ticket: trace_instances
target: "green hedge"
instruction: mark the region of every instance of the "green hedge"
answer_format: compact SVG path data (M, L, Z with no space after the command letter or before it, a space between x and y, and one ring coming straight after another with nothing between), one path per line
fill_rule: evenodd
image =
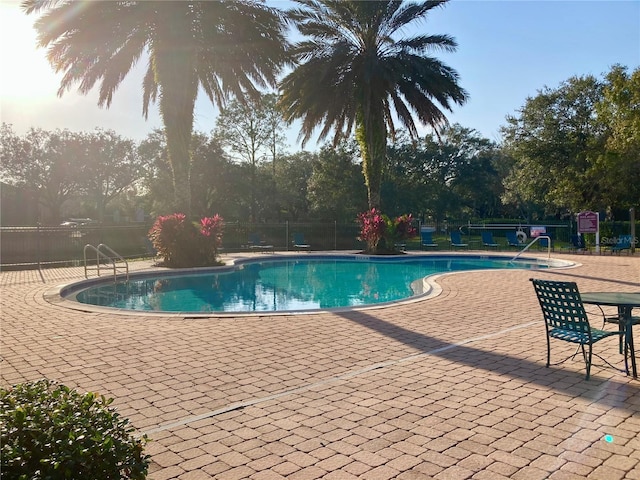
M147 437L136 438L132 436L133 428L110 405L113 400L91 393L82 394L61 384L46 379L35 382L20 384L8 389L0 388L1 458L1 480L35 480L90 479L94 480L139 479L146 478L150 458L142 453Z

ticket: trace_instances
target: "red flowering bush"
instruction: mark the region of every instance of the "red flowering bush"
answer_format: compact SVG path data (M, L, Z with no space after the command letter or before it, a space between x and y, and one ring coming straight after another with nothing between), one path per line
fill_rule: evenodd
M394 242L406 240L417 235L417 229L413 225L413 218L411 214L405 214L398 217L391 222L388 231L390 237Z
M177 267L189 267L215 265L217 261L218 251L221 245L223 228L223 219L218 215L202 218L198 227L193 223L188 221L183 213L176 213L168 216L159 216L150 230L148 236L159 255L163 257L166 266Z
M206 217L202 218L200 222L201 226L200 230L201 234L212 239L215 243L216 247L217 248L221 246L223 227L223 219L220 215L216 214L212 217Z
M359 214L357 219L361 226L361 231L358 239L367 243L366 252L371 253L378 253L384 251L391 251L395 249L395 243L408 239L416 235L416 229L413 225L413 219L411 214L406 214L392 220L374 207L370 210Z
M376 252L380 242L384 236L387 229L387 222L388 218L375 208L358 215L358 221L361 226L361 231L358 240L366 242L367 246L365 251L372 253Z

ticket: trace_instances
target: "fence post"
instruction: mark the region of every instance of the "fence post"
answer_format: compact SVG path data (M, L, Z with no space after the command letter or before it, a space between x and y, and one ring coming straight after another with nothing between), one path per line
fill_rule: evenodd
M41 270L41 263L40 256L41 258L40 243L40 234L41 236L40 227L40 223L37 223L37 243L36 247L37 253L37 260L38 270Z
M285 235L286 235L285 239L286 251L289 251L289 222L287 219L285 222Z
M635 209L636 208L632 207L629 209L630 215L630 223L631 245L630 252L631 254L635 254L636 237L635 218Z
M337 222L338 221L334 220L334 251L337 251Z

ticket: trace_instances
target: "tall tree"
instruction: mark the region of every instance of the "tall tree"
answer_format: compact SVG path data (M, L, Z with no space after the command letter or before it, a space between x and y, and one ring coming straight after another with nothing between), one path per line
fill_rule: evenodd
M291 155L279 156L276 168L276 176L273 182L279 187L274 201L279 217L272 219L280 221L284 219L297 221L307 219L309 214L309 196L308 192L309 180L312 174L312 164L317 155L303 151Z
M448 167L448 186L456 198L458 209L458 214L463 213L472 218L485 218L496 216L500 210L500 196L502 192L502 178L498 172L496 164L500 159L496 145L489 140L480 136L479 132L455 124L445 130L438 144L447 146L439 149Z
M146 166L143 162L143 158L138 156L137 147L132 140L122 138L113 131L99 129L89 134L78 134L77 137L82 147L82 153L76 166L81 176L80 190L85 192L95 204L98 222L104 221L105 208L110 202L130 188L142 178L142 173Z
M353 142L343 142L335 148L324 146L313 158L313 172L309 180L308 193L311 211L315 217L325 220L336 220L342 222L351 222L355 220L358 214L366 208L366 202L365 198L366 190L361 173L362 169L358 162L357 148Z
M427 136L417 145L412 145L406 137L389 146L389 163L383 189L383 202L389 206L388 213L398 215L407 212L436 221L441 221L448 217L458 219L484 218L501 213L500 196L502 189L502 177L497 169L500 158L497 147L489 140L481 137L477 131L455 124L442 130L439 139L434 135Z
M71 132L67 130L46 131L39 129L32 129L22 137L15 135L9 125L3 124L0 133L0 175L7 183L32 190L38 197L40 204L48 208L50 212L49 222L58 223L61 219L62 208L65 201L73 197L87 196L92 203L91 211L95 208L99 221L103 220L105 208L108 204L139 181L146 166L144 159L138 155L136 146L132 140L123 138L110 130L104 131L99 129L90 133Z
M388 135L395 133L394 120L395 116L415 140L418 136L414 113L420 122L437 130L448 122L439 106L450 111L452 103L462 104L468 96L459 85L457 72L428 54L433 51L454 51L457 45L451 36L419 34L408 38L398 38L399 34L411 24L424 20L431 10L444 4L447 0L428 1L419 3L395 1L296 0L302 6L289 12L301 34L310 38L294 45L293 54L299 65L281 81L283 114L287 121L302 119L301 137L306 143L317 126L322 126L319 137L323 139L333 130L333 145L351 134L354 127L362 158L362 165L370 208L380 206L380 191Z
M626 218L627 208L640 205L640 67L628 74L626 67L615 65L605 77L605 81L603 89L603 97L596 107L600 120L606 125L607 131L606 152L598 160L596 169L606 185L610 200Z
M115 91L130 70L142 56L148 55L148 65L143 84L143 114L147 117L150 103L159 100L159 107L164 126L173 178L175 209L190 213L190 179L191 153L190 149L195 101L200 86L214 104L224 105L230 94L239 98L259 96L257 88L275 84L278 72L287 61L287 44L283 18L278 11L251 0L229 1L120 1L79 2L72 0L25 0L21 6L27 14L44 12L36 23L39 46L48 47L48 59L56 71L64 73L58 93L62 94L74 84L79 82L79 91L85 95L100 81L98 105L109 107Z
M60 222L62 204L80 189L79 159L83 157L83 149L77 135L67 130L58 130L51 132L32 128L22 137L15 134L10 125L3 123L0 132L0 176L6 183L23 188L31 189L36 196L39 204L49 210L49 216L39 220L55 225Z
M546 206L546 214L564 215L585 209L604 210L610 201L608 193L603 190L604 182L595 166L605 147L606 139L606 127L596 113L596 107L602 99L602 82L592 75L578 77L572 77L556 88L545 87L534 98L528 98L518 115L507 117L507 125L502 129L505 151L516 160L513 170L505 180L507 198Z
M251 217L253 221L257 220L256 192L256 178L258 170L258 164L271 157L273 178L275 178L275 161L283 142L283 138L279 129L282 118L276 106L275 95L268 94L249 102L232 101L226 108L222 109L216 123L214 137L221 146L225 148L231 158L249 164L251 188Z
M226 219L243 217L238 213L249 202L242 197L248 190L237 184L236 179L242 176L238 173L240 166L230 161L216 140L196 130L192 136L191 150L194 152L193 156L191 180L192 215L197 218L219 213ZM158 214L168 209L166 193L171 184L167 148L165 138L160 130L155 130L140 144L139 153L152 166L146 170L146 182L152 213Z

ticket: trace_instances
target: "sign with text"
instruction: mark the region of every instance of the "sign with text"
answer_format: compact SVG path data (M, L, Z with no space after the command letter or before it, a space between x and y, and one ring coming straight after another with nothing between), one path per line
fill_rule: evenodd
M541 235L546 235L546 226L530 226L530 233L533 238L537 237Z
M597 233L599 225L599 217L597 213L589 211L578 213L577 217L577 221L578 233Z

